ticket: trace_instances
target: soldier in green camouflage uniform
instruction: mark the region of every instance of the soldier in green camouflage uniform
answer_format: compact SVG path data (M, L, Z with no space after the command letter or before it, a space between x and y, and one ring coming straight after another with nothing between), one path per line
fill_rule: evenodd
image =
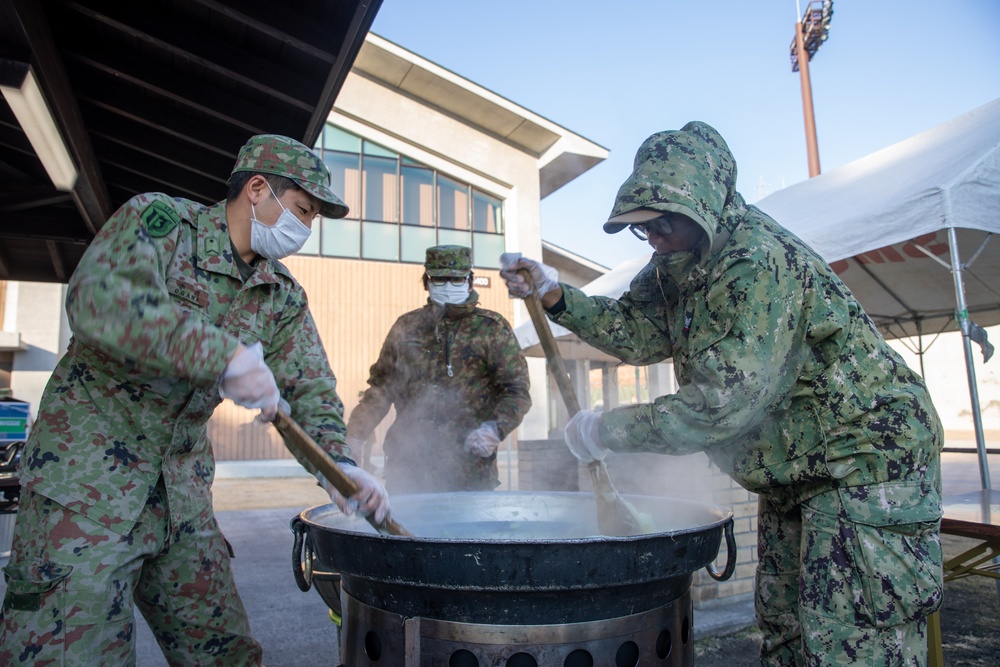
M262 650L253 637L232 577L229 548L212 513L213 456L205 425L224 394L243 407L261 409L258 419L271 420L281 404L363 489L354 499L364 510L387 510L382 484L354 466L344 440L343 406L303 290L277 258L301 248L315 214L341 218L348 210L329 188L329 172L306 146L282 136L263 135L251 138L241 150L230 180L227 200L208 206L156 193L134 196L112 216L86 251L68 286L66 309L74 335L47 386L21 462L20 481L23 491L6 576L7 589L0 618L0 665L134 665L135 605L141 610L170 665L260 665ZM316 475L311 462L299 461Z
M581 460L601 459L609 450L680 455L701 451L745 488L759 494L757 614L764 635L761 656L764 665L921 665L927 660L926 618L941 600L940 495L941 426L924 383L885 342L854 297L819 255L736 192L736 164L722 137L705 123L691 122L679 130L654 134L639 148L631 177L622 185L605 230L612 234L628 226L657 251L620 298L591 297L558 282L550 267L528 260L505 257L503 273L513 297L526 295L526 283L515 270L529 268L551 318L596 347L634 366L672 359L680 390L646 404L626 406L603 413L581 411L566 427L566 442Z
M496 457L497 445L519 425L530 404L527 364L508 323L499 313L477 307L478 295L471 287L471 251L465 246L435 246L426 251L424 286L430 293L426 306L404 314L394 323L370 372L369 387L349 417L347 442L354 448L365 440L394 404L397 415L384 441L386 487L394 494L404 493L491 490L499 484Z

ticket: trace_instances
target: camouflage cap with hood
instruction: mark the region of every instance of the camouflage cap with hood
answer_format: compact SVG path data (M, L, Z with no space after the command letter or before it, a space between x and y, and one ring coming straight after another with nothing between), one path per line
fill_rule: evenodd
M648 219L649 215L643 215L643 209L681 214L698 224L707 233L707 246L715 250L722 246L746 208L742 196L736 191L737 169L735 160L722 136L712 127L702 121L691 121L678 130L659 132L646 139L637 151L632 173L619 189L609 220L603 225L607 233L617 233L632 223Z

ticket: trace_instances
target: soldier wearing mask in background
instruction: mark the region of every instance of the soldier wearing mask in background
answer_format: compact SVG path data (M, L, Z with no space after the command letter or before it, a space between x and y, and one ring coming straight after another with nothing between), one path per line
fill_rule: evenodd
M397 415L384 440L386 486L393 494L408 493L493 490L499 483L496 454L499 443L518 426L530 406L528 367L508 322L498 313L477 307L478 295L472 288L471 249L463 246L447 245L427 248L423 283L430 296L425 306L402 315L392 327L370 372L369 386L348 420L347 444L359 449L394 404Z
M553 268L510 254L501 259L511 296L525 298L529 287L517 269L528 269L549 317L587 342L631 365L645 365L672 358L680 390L647 404L620 407L604 413L581 411L565 426L565 443L582 462L603 458L609 450L680 455L701 451L745 488L759 494L756 611L763 638L760 661L765 665L921 665L927 662L927 616L938 608L942 596L940 451L944 434L924 383L886 343L848 289L821 257L760 210L747 204L736 189L736 163L722 137L707 124L692 121L679 130L653 134L639 147L632 174L620 189L605 230L613 234L627 227L655 251L621 298L592 297L559 282Z
M7 589L0 620L0 664L134 665L134 606L138 606L170 664L259 666L262 649L251 635L247 616L234 584L229 548L213 515L211 489L215 465L205 425L224 397L248 409L259 409L258 421L273 421L279 406L300 423L360 488L349 504L321 481L343 511L374 512L380 522L389 509L382 483L354 464L344 440L343 406L302 288L278 260L298 251L309 235L314 216L344 217L348 209L329 188L330 174L321 160L303 144L280 135L253 136L241 149L230 178L227 199L210 206L154 192L133 197L110 218L85 253L68 286L66 310L74 336L47 385L21 462L20 481L23 491L6 575ZM317 471L307 460L299 462L316 475Z

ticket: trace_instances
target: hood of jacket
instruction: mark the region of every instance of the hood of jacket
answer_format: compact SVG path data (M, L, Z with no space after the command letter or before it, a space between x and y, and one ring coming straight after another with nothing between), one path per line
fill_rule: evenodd
M684 215L695 222L706 232L707 241L701 251L703 261L720 249L746 212L746 203L736 189L737 169L735 160L722 136L712 126L700 121L691 121L678 130L659 132L646 139L637 151L632 173L619 189L610 218L641 208L646 208ZM604 226L606 232L615 233L625 228L628 224L608 221Z

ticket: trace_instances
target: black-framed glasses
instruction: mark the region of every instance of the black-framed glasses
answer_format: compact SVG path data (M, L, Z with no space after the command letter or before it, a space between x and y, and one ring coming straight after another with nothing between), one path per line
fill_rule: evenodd
M428 276L429 283L436 286L443 286L447 283L450 283L455 286L460 286L468 282L469 276L457 277L432 277Z
M673 231L672 225L669 221L670 215L666 215L646 222L631 224L629 226L630 231L640 240L647 241L649 232L661 236L670 235Z

